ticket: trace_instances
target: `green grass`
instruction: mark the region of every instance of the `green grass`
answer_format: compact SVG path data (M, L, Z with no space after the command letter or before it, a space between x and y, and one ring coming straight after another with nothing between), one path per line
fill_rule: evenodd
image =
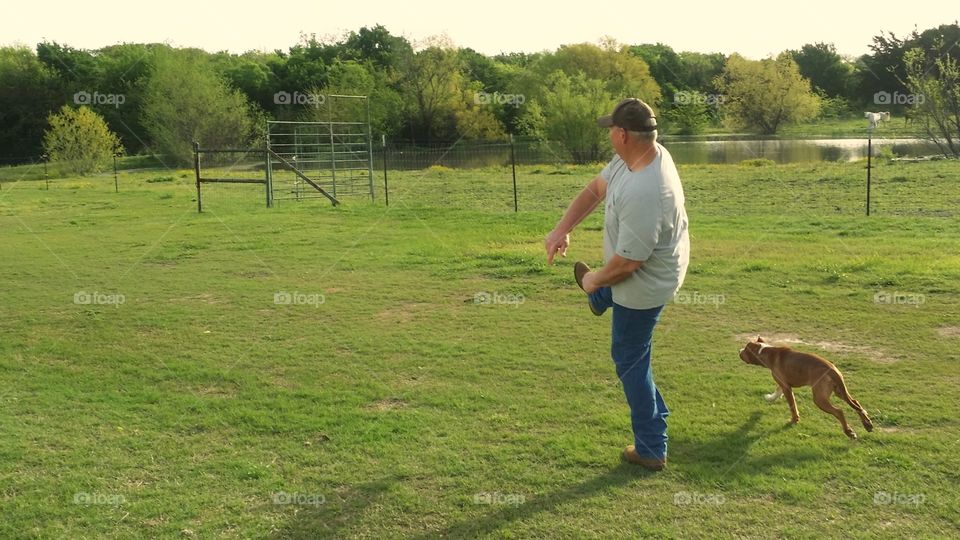
M65 178L72 175L70 164L65 162L50 162L45 165L38 157L38 162L12 166L0 166L0 182L5 183L26 180L42 180L46 178L55 179ZM117 159L117 171L128 171L161 167L166 166L162 157L145 155L143 156L125 156ZM95 177L113 176L113 165L112 161L104 165L101 172L93 173L88 177Z
M956 162L880 165L874 172L877 216L862 217L863 164L682 167L691 223L693 255L683 303L667 305L655 336L654 371L670 409L670 466L656 475L620 463L619 452L631 439L626 405L609 356L609 316L593 318L572 281L572 263L601 260L601 215L592 216L576 231L568 258L546 266L541 240L596 167L526 167L519 169L520 213L513 213L509 169L391 173L391 207L352 197L337 209L322 201L288 202L266 210L258 186L212 186L204 191L205 212L197 215L190 171L149 171L121 174L119 194L108 177L4 185L0 198L5 294L0 297L0 516L0 538L126 538L749 537L940 537L960 534L957 509L960 318L960 187ZM867 408L878 428L849 443L834 419L815 409L808 390L797 391L802 422L789 428L787 405L762 401L773 385L769 374L736 358L744 336L757 334L802 340L796 347L824 354L842 368L853 395ZM80 292L123 296L123 304L76 304ZM877 293L911 295L920 305L876 303ZM297 293L298 305L275 304L280 292ZM476 303L484 292L505 303ZM298 504L275 504L286 493Z
M773 138L802 140L806 139L867 138L868 122L861 113L843 118L819 118L812 121L796 124L783 125ZM906 124L902 116L893 116L889 121L880 123L872 135L877 139L922 138L921 127L917 124ZM702 133L695 136L683 136L666 134L672 139L709 139L733 136L740 138L757 138L759 134L743 132L743 130L725 126L708 126ZM874 107L874 111L883 109L883 107Z
M780 138L866 138L867 134L868 122L861 113L848 118L818 119L814 122L785 126L779 134ZM872 134L876 138L913 138L920 137L921 125L905 123L903 117L894 115L889 121L881 122ZM866 110L876 111L885 109L879 105Z

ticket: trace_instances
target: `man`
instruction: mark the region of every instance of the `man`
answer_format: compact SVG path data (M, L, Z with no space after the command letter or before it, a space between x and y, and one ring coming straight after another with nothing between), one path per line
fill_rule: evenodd
M582 261L575 264L575 279L587 294L590 311L599 316L612 307L612 356L630 408L634 440L623 452L625 460L652 470L661 470L666 464L667 443L666 420L669 411L654 383L651 367L652 335L662 309L682 285L689 261L688 223L680 179L670 153L657 142L657 124L653 109L638 98L622 100L610 115L599 118L598 125L609 129L609 137L616 155L573 201L545 242L548 263L552 264L556 253L566 255L570 232L602 202L606 200L604 227L604 266L593 272Z

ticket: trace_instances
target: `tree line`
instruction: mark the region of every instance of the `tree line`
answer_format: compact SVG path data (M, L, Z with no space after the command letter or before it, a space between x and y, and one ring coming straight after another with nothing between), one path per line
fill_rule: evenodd
M886 33L873 37L870 53L857 58L843 58L830 43L813 43L763 60L750 60L738 55L677 51L664 44L624 45L608 39L595 44L569 44L552 51L487 55L456 46L444 35L413 43L379 25L328 39L305 34L287 51L233 53L135 43L85 50L54 42L42 42L35 47L0 47L0 158L7 163L68 146L78 138L69 132L102 133L87 124L102 122L106 129L99 152L109 146L129 154L160 153L177 163L189 162L191 141L198 140L208 147L253 145L262 139L266 119L326 120L367 114L327 96L343 94L368 95L373 136L424 143L448 143L461 139L503 138L508 134L561 142L575 161L598 160L606 151L605 133L595 128L594 118L606 113L623 96L636 96L654 104L664 133L694 134L725 125L760 134L774 134L785 125L823 118L862 117L864 110L887 110L910 117L957 155L960 130L957 65L960 54L960 27L955 23L899 37Z

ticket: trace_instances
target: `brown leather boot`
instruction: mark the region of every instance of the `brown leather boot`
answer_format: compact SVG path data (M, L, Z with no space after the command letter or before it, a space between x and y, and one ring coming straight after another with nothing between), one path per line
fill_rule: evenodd
M666 465L666 456L662 459L651 458L642 456L637 453L634 445L628 445L623 452L623 457L627 462L641 466L652 471L661 471Z
M574 276L577 284L583 291L582 279L585 274L590 271L590 267L581 261L577 261L574 266ZM588 304L592 313L597 316L601 316L604 312L597 309L590 300L589 295L588 296Z

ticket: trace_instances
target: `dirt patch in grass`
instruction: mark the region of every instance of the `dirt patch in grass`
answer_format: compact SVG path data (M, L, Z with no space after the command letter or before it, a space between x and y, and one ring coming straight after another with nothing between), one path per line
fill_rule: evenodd
M197 386L190 389L191 392L200 397L211 398L234 398L237 396L238 390L235 386L211 385L207 385L205 386Z
M403 324L411 322L420 311L422 311L427 304L421 303L408 303L386 309L379 312L375 315L376 320L383 322L398 324Z
M868 346L851 345L837 342L820 340L805 340L795 335L780 333L760 333L761 338L775 346L782 346L805 345L817 348L828 353L863 356L878 363L885 364L896 363L899 359L890 356L883 352ZM738 342L743 343L756 338L758 334L752 333L750 334L740 334L734 337Z
M408 406L407 402L399 398L390 397L371 403L366 406L366 409L370 410L381 411L395 410L405 408Z
M212 294L208 293L201 293L201 294L182 297L171 298L170 301L181 302L198 302L208 304L218 304L222 302Z
M945 327L941 327L937 329L937 332L940 337L951 338L960 338L960 327L956 326L947 326Z
M909 428L903 428L895 426L875 426L875 432L884 433L898 433L911 434L916 433L917 430Z

